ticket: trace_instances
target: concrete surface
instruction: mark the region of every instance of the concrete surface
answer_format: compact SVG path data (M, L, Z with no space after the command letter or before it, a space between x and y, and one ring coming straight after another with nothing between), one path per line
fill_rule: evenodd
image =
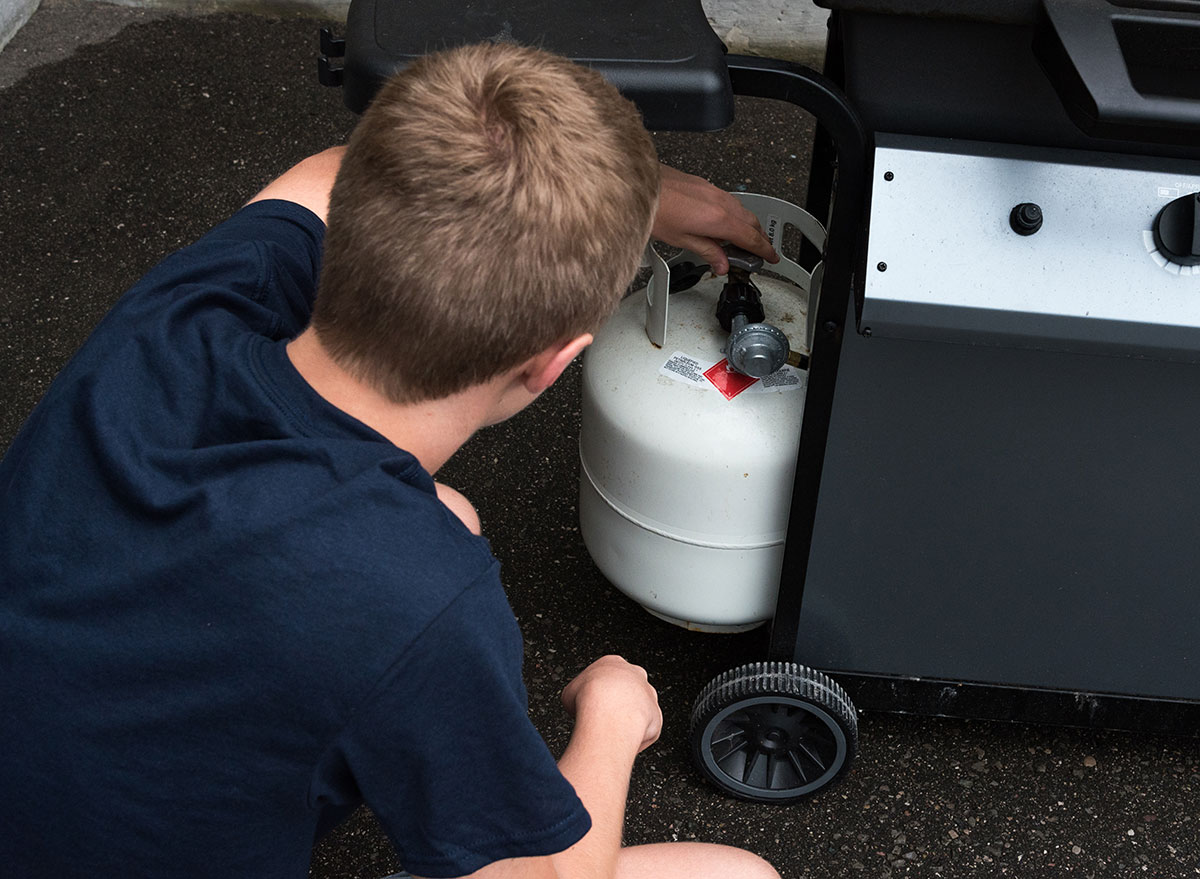
M38 0L0 0L0 51L4 47L28 19L37 8Z
M815 6L810 0L775 0L769 3L762 0L704 0L703 4L710 23L731 52L776 58L803 63L819 68L824 52L828 11Z
M878 715L861 717L861 757L843 784L802 805L781 808L734 802L707 786L690 766L686 730L691 703L704 684L721 671L763 657L760 635L712 636L688 633L655 620L612 590L587 558L575 524L579 373L575 368L530 411L475 438L440 474L477 502L526 638L532 716L556 750L570 730L557 701L560 688L593 657L614 651L646 666L659 689L667 720L663 738L637 761L626 832L629 842L698 838L745 846L771 859L785 877L1182 877L1200 875L1200 761L1196 740ZM0 446L4 448L54 375L116 298L159 257L202 234L288 164L342 138L354 122L336 94L315 84L316 20L235 15L168 15L67 0L49 0L0 57L0 262L6 274L0 294ZM811 127L802 114L761 101L738 100L738 122L720 135L658 135L663 159L730 188L744 187L800 200ZM389 846L368 813L361 812L316 848L312 874L319 879L376 879L397 866Z

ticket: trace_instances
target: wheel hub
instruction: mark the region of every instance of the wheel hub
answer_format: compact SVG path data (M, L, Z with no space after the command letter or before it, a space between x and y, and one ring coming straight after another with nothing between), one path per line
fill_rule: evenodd
M786 731L778 728L771 728L758 738L758 747L760 751L767 754L778 755L786 752L789 748L789 741L790 737Z

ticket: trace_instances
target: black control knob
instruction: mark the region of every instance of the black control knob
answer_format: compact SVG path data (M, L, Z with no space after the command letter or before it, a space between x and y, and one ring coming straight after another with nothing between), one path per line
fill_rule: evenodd
M1042 227L1043 217L1041 207L1034 203L1022 203L1017 205L1011 210L1009 219L1011 228L1019 235L1027 236L1035 233Z
M1183 266L1200 265L1200 192L1174 199L1161 209L1153 223L1152 230L1156 248L1166 259Z

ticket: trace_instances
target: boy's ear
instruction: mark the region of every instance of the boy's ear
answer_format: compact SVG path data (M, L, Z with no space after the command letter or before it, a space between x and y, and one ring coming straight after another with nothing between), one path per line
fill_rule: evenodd
M563 343L552 346L528 361L526 369L522 371L522 380L527 391L535 395L539 394L551 386L559 377L566 368L593 340L592 334L583 334Z

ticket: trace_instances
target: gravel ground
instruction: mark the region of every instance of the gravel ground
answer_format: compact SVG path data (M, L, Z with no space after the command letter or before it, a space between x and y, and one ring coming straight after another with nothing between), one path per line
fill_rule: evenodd
M715 636L685 632L651 618L612 589L590 562L579 536L575 514L579 375L574 367L533 409L475 438L441 473L476 502L504 569L505 582L524 631L532 714L553 748L562 748L569 730L556 698L560 687L595 656L614 651L646 666L659 689L667 718L663 739L637 762L626 830L630 842L696 838L742 845L771 858L785 877L989 876L1176 877L1200 875L1200 757L1195 740L883 715L861 716L861 758L843 783L805 804L781 808L734 802L707 786L689 765L686 725L692 700L711 676L764 655L761 635ZM6 446L46 386L115 299L158 258L203 233L289 164L344 137L354 119L315 78L316 20L245 15L167 15L73 0L49 0L0 56L0 211L0 260L7 280L0 293L0 449ZM760 101L739 100L737 124L718 135L658 135L662 158L732 189L747 188L801 200L811 127L804 115ZM388 843L364 810L316 848L313 877L380 877L396 866Z

